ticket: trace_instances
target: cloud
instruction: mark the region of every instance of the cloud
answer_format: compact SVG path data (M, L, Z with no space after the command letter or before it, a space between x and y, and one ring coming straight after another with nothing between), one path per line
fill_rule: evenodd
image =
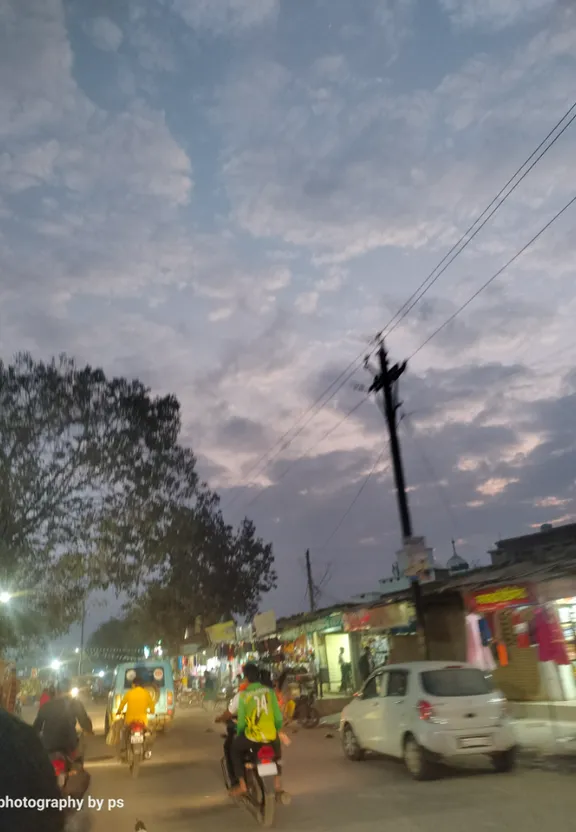
M119 26L109 18L101 16L94 18L86 23L85 28L94 45L100 50L108 52L116 52L121 46L123 39L123 33Z
M466 29L473 28L478 26L496 30L500 30L526 20L530 21L536 19L544 13L553 9L556 4L557 0L440 0L442 7L447 13L458 28Z
M274 20L279 12L279 0L219 0L215 2L211 0L173 0L173 8L181 15L188 25L196 29L209 31L216 35L224 35L244 32Z
M0 181L0 347L3 358L22 348L44 358L64 350L109 372L141 377L156 392L176 392L183 407L182 441L194 447L201 475L221 492L227 519L235 522L248 512L276 549L282 589L265 602L281 613L297 610L305 589L297 558L309 547L320 576L330 562L334 575L321 600L373 589L389 571L400 537L393 483L386 458L364 485L387 441L382 415L374 401L361 401L370 378L361 363L374 338L572 103L576 48L576 20L565 2L549 11L536 3L431 4L424 19L415 2L312 0L308 3L129 1L117 21L123 35L98 19L90 2L12 0L2 5L0 36ZM427 535L442 562L450 555L452 537L465 557L481 561L494 539L574 515L574 301L573 215L567 215L422 350L417 349L567 201L573 186L574 128L569 128L466 250L386 338L393 362L414 354L401 381L402 419L400 428L415 529ZM100 49L86 49L86 30Z

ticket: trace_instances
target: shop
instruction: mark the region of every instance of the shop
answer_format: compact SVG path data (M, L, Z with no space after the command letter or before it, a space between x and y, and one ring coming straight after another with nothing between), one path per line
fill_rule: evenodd
M559 602L551 597L554 593L554 588L543 589L545 585L517 584L487 588L466 595L467 661L485 671L493 673L495 681L509 699L516 701L537 701L545 700L564 701L576 698L576 686L570 658L570 649L576 657L576 629L572 624L576 619L576 610L568 598Z
M369 651L373 668L388 663L392 656L395 661L407 660L411 651L404 649L409 641L414 641L416 633L415 613L412 604L405 602L398 602L348 612L344 614L344 629L350 636L350 649L353 656L354 666L353 676L356 688L363 682L359 668L360 658L368 647Z
M278 635L281 640L285 666L310 675L316 678L320 696L352 691L353 683L352 678L353 658L351 654L350 636L344 629L344 618L341 611L327 612L325 615L313 618L309 616L302 616L297 620L291 619L285 622Z

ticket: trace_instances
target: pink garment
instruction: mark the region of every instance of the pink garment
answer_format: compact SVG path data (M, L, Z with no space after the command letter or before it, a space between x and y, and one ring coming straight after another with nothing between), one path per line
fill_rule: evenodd
M570 663L565 644L563 633L557 618L554 612L545 608L539 608L535 614L535 624L536 636L538 643L538 656L540 662L545 662L552 661L559 665L569 665Z
M492 653L489 647L483 647L479 624L480 618L476 613L471 613L466 616L467 646L467 662L481 670L488 671L494 670L496 666Z

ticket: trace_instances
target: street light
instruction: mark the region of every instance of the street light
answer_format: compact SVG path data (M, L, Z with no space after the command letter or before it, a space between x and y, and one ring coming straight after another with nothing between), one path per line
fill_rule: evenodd
M61 662L58 660L53 660L50 665L51 669L55 671L59 671L61 667Z
M3 604L7 604L10 602L11 598L12 597L10 593L3 591L5 592L0 592L0 603Z

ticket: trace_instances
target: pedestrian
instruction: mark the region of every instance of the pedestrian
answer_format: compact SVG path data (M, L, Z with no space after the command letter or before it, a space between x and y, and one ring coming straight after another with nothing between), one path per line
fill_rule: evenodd
M340 669L341 677L341 681L340 692L344 692L346 689L346 669L345 648L341 647L339 652L338 661Z
M358 665L359 673L362 684L366 681L372 672L373 665L371 651L368 644L365 648L363 653L360 658Z
M16 710L16 704L20 688L20 684L17 677L16 668L12 667L9 676L4 688L4 707L9 713L14 714Z
M215 702L216 698L216 689L215 682L208 670L206 670L204 676L204 697L205 701L210 701Z

